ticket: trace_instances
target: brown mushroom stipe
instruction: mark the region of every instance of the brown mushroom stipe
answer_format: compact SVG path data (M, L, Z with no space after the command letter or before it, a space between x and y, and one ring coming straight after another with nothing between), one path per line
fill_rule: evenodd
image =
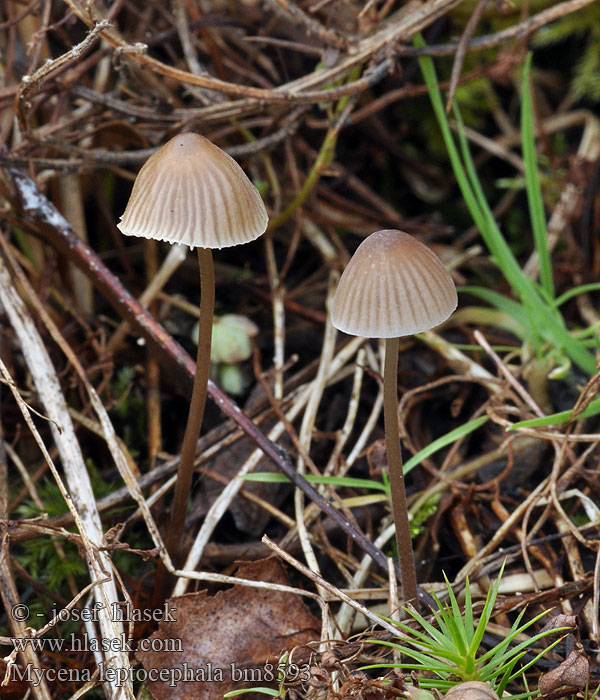
M391 497L404 599L418 604L417 586L403 473L397 410L397 378L398 338L431 329L446 320L457 307L457 295L453 281L437 256L421 242L404 232L396 230L383 230L372 234L361 243L343 272L332 303L331 314L332 324L341 331L357 336L386 339L384 371L384 418Z
M196 371L182 448L166 541L167 548L176 565L181 558L181 545L198 438L203 418L208 383L214 303L214 271L211 249L234 246L252 241L264 233L268 222L267 212L259 193L240 167L232 158L205 138L195 133L185 133L174 137L154 153L141 168L135 181L129 201L118 227L124 234L189 245L198 249L201 284L201 297Z

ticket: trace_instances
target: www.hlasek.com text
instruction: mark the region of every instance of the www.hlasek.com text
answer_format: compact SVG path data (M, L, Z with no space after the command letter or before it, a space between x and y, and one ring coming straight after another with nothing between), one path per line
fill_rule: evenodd
M184 652L182 640L178 638L147 638L136 641L122 633L117 637L99 639L95 637L90 638L87 634L77 635L73 633L65 638L40 638L30 637L12 638L13 648L19 651L24 651L29 648L36 652L83 652L87 651L96 652L134 652L138 651L167 652Z

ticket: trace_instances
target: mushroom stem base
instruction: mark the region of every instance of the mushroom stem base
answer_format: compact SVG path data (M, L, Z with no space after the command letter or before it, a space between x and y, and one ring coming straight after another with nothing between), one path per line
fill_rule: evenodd
M387 338L386 342L384 372L384 413L386 448L390 486L392 511L395 524L397 547L399 558L401 580L404 600L418 606L417 584L409 522L403 472L398 421L397 380L397 371L399 338Z

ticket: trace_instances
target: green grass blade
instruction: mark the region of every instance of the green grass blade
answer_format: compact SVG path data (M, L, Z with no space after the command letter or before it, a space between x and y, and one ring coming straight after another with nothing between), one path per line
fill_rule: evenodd
M459 122L459 139L462 145L463 164L449 127L432 59L428 57L420 57L419 62L429 94L433 109L438 121L460 190L472 216L493 257L511 286L521 299L528 316L528 320L539 333L543 337L558 349L563 349L567 355L589 375L595 373L596 365L594 356L586 350L585 346L570 336L562 321L547 304L540 294L536 285L523 273L501 233L488 206L478 181L466 141L464 130L460 130L460 116L456 110ZM416 46L425 46L423 38L419 35L413 40Z
M324 484L333 486L353 488L361 488L388 492L385 484L373 480L350 477L343 477L312 475L307 475L304 477L309 483L318 484ZM282 474L266 472L257 472L242 476L243 480L264 483L289 483L289 478Z
M418 639L420 644L426 645L430 647L435 643L438 648L443 648L447 640L442 632L432 625L424 618L414 610L404 608L406 612L412 616L419 624L426 634L424 634L419 630L413 629L407 626L402 625L402 623L397 623L407 634ZM435 619L437 613L432 610Z
M507 432L521 428L540 427L558 425L570 420L573 418L573 410L568 410L538 418L520 421L507 428ZM582 413L577 416L577 420L588 418L600 413L600 399L596 399L591 402Z
M413 617L413 618L420 626L424 631L417 628L413 628L401 622L382 616L388 622L400 628L411 640L416 639L419 644L426 646L430 646L433 644L441 644L443 635L417 612L413 609L404 608L405 612Z
M359 667L358 670L362 671L374 669L381 669L400 668L410 670L423 670L423 663L418 663L413 664L388 662L388 663L371 664ZM426 658L423 662L427 664L426 668L443 680L446 680L451 673L451 669L442 665L433 662L429 664L430 659ZM436 681L432 681L432 687L440 688L442 686ZM425 687L422 681L419 681L419 687Z
M469 655L475 656L480 645L488 623L492 615L495 602L498 592L505 565L505 560L499 571L498 576L494 584L488 591L481 615L469 648Z
M567 301L576 296L585 293L593 291L600 291L600 283L589 283L576 286L568 290L553 301L552 306L558 308Z
M453 443L458 439L474 431L490 419L486 416L481 416L456 428L430 443L408 460L407 460L402 469L405 475L413 468L430 456L446 446Z
M466 588L465 589L464 618L464 624L467 635L467 647L470 648L472 643L475 632L473 613L472 602L469 580L468 576L466 576L465 581Z
M457 649L461 655L466 656L469 645L469 641L465 626L465 622L457 600L451 585L444 572L444 577L451 607L451 612L448 608L448 613L446 617L446 621L449 628L453 631L453 635Z
M586 350L584 346L569 334L560 315L556 315L555 311L541 297L536 284L524 274L505 241L496 223L483 194L470 153L456 104L454 108L458 124L458 133L466 168L481 205L482 211L487 227L480 231L489 249L510 285L521 299L532 332L542 336L558 349L563 348L572 360L589 374L594 374L596 367L595 358Z
M452 687L456 685L456 680L445 680L441 681L424 679L419 679L419 687L426 689L438 689L442 693L446 692Z
M403 654L421 663L426 665L426 668L431 670L434 668L449 673L453 671L453 667L460 663L462 659L460 655L448 651L444 648L435 646L428 650L417 649L401 644L392 643L381 640L368 640L372 643L382 646L390 647ZM393 664L397 667L399 664Z
M529 319L522 305L506 296L493 290L478 286L460 286L459 291L473 295L502 311L518 322L522 329L521 333L519 337L523 337L529 335L528 328ZM513 332L517 332L515 328Z
M547 614L549 610L543 611L525 624L519 625L525 611L524 608L513 624L505 639L495 647L481 657L480 662L485 662L480 670L484 674L498 674L498 670L502 671L504 669L515 663L513 659L518 659L526 653L530 647L537 643L540 639L544 638L558 631L569 631L569 628L558 628L554 630L548 630L541 632L526 640L514 647L508 648L514 639ZM541 652L542 655L548 652L550 647Z
M541 284L549 299L554 299L554 286L550 253L548 248L546 220L536 156L532 98L529 82L532 55L530 52L526 59L523 73L521 121L522 150L525 168L526 189L535 246L538 255L540 279Z
M514 649L507 650L514 638L526 628L519 628L521 619L523 618L526 609L524 607L518 615L504 639L495 646L479 657L479 662L483 664L491 661L493 665L497 666L501 665L501 660L505 660L515 653Z
M410 638L404 639L402 640L406 643L412 643L421 648L427 648L428 650L437 651L442 648L441 643L442 639L442 635L438 633L439 637L437 638L432 635L424 633L418 630L414 630L408 627L404 630L407 634L410 633ZM391 646L395 643L385 643L389 646ZM392 620L388 620L389 622L393 622Z
M485 227L484 215L480 210L474 194L470 186L457 149L454 142L447 119L432 59L428 57L420 57L418 61L426 84L433 109L438 121L460 190L477 227L481 230ZM425 47L425 42L421 35L417 34L412 41L416 47Z
M596 362L594 356L586 350L585 346L570 335L562 323L561 324L546 306L540 307L540 315L537 320L542 331L542 335L554 345L558 349L562 348L571 359L574 362L589 375L595 374L596 368Z
M447 611L445 607L442 607L437 610L432 610L433 617L436 624L437 624L438 628L444 639L451 643L454 641L452 637L450 628L448 623L449 621L449 617Z
M521 298L524 304L536 304L539 298L531 280L525 276L502 234L486 199L473 162L459 110L455 103L453 111L457 123L459 140L462 156L470 183L478 202L479 208L484 218L484 226L480 232L496 263L513 289ZM529 295L533 290L533 296Z
M506 688L511 673L514 667L517 663L520 657L520 655L512 660L506 666L502 675L502 677L496 686L496 692L502 697ZM491 681L497 680L500 673L491 674L487 679L489 683Z
M552 630L548 630L539 633L522 642L510 650L513 654L521 653L521 651L527 652L528 648L536 643L543 638L561 631L568 632L572 631L571 628L565 627L560 627ZM546 610L522 627L516 633L520 634L526 629L550 611Z
M531 667L533 666L543 657L557 645L563 641L564 641L565 637L563 636L552 642L549 646L545 648L537 654L534 658L529 661L516 672L509 677L507 683L512 681L525 672Z

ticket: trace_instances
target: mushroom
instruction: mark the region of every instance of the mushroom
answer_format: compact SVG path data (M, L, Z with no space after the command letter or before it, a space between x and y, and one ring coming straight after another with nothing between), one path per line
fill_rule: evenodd
M337 329L352 335L370 338L385 338L384 387L384 419L391 498L404 599L417 603L417 585L409 523L403 473L397 410L397 365L399 338L433 328L448 318L457 306L457 295L453 281L437 256L430 249L407 233L397 230L382 230L369 235L359 246L342 274L331 306L331 322Z
M209 371L214 300L214 273L211 249L240 245L258 238L266 229L268 218L264 204L257 190L234 159L204 137L194 133L184 133L172 138L152 155L141 168L135 181L129 201L118 227L124 234L183 244L198 249L201 284L201 296L197 361L191 401L183 441L166 543L169 553L178 561L197 444L204 412Z
M449 689L444 696L444 699L453 700L498 700L498 695L489 684L479 681L467 681L457 684Z

